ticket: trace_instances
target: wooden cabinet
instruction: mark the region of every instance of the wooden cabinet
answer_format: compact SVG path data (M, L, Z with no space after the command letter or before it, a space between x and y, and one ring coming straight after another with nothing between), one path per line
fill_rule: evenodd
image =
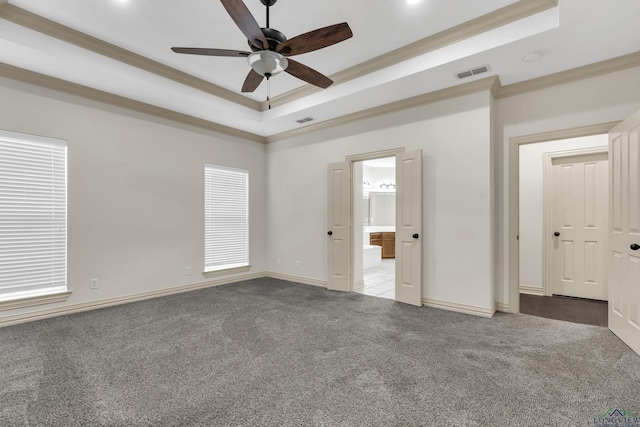
M395 258L395 232L382 232L382 258Z
M370 234L370 245L382 246L382 258L395 258L395 232L375 232Z

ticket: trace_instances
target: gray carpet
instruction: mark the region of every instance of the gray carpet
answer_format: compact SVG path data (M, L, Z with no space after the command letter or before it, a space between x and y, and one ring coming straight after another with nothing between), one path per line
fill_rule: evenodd
M475 426L587 425L611 407L624 408L636 416L640 411L640 359L607 329L521 315L499 315L490 320L428 308L418 308L359 294L344 294L272 279L261 279L0 329L0 426L432 426L436 425Z

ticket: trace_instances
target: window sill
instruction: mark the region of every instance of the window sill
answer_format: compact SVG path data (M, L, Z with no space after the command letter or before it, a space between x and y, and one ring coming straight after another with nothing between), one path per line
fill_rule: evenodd
M5 301L0 301L0 311L22 308L39 305L49 304L67 301L72 292L70 291L66 291L62 292L58 292L50 294L28 297L19 298Z
M211 271L206 271L202 273L204 277L208 278L215 277L232 274L246 272L250 271L252 265L247 265L245 266L237 267L217 270Z

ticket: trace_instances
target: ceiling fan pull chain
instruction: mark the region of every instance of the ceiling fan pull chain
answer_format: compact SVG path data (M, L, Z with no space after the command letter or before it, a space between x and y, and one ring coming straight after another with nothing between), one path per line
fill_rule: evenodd
M271 109L270 96L270 79L271 78L267 77L267 99L268 107L269 111Z

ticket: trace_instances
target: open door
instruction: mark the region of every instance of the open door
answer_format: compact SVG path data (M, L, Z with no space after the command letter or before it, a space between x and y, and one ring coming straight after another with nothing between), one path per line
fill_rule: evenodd
M350 165L347 161L329 164L328 173L328 275L327 289L350 292L350 226L351 208Z
M637 353L640 354L640 172L640 110L609 132L609 153L610 165L609 184L610 192L609 201L610 217L608 263L609 267L609 328L622 340Z
M396 178L397 182L396 203L396 280L395 297L396 301L418 306L422 306L422 197L422 152L417 151L396 154Z

